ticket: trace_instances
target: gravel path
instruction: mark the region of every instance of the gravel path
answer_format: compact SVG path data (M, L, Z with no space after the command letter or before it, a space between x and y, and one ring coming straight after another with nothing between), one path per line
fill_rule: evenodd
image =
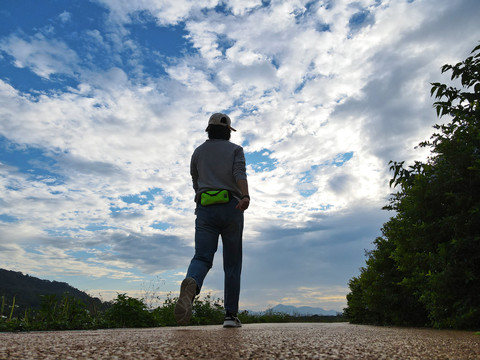
M472 332L444 331L426 329L394 328L352 325L347 323L325 324L312 323L310 324L255 324L245 325L240 329L224 329L220 326L184 327L144 329L116 329L112 330L14 333L0 333L0 359L199 359L386 359L480 359L480 335L476 335Z

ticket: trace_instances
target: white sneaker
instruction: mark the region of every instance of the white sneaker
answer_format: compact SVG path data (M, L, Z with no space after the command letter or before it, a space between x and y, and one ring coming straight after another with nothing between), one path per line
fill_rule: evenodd
M237 316L229 314L227 314L224 319L223 327L226 328L239 328L243 326Z
M196 281L192 278L187 278L182 281L179 298L175 306L174 314L176 322L180 325L187 325L191 318L192 314L192 309L193 301L196 295L197 288Z

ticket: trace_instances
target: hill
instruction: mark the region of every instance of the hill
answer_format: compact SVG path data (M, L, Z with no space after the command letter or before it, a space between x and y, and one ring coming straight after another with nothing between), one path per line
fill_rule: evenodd
M321 308L317 308L306 306L297 307L289 305L278 304L271 309L274 312L284 313L289 315L296 316L311 316L315 315L328 316L336 316L339 312L332 310L325 310Z
M20 272L0 269L0 296L5 296L5 303L7 307L13 303L13 297L15 297L15 303L18 307L15 313L20 313L27 308L34 309L39 309L41 302L41 295L56 295L60 298L66 293L82 301L87 305L93 305L97 307L102 306L102 300L92 297L84 292L77 289L63 282L44 280L24 274Z
M322 308L317 308L306 306L302 306L298 307L290 305L279 304L275 306L264 311L254 311L248 310L249 313L253 315L262 315L269 312L286 314L292 316L298 317L298 316L302 317L321 316L336 316L342 313L334 310L326 310Z

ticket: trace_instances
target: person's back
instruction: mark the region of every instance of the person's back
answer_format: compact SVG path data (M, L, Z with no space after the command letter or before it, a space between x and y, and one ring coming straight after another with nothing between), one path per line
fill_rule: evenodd
M210 138L194 150L191 160L190 171L195 192L196 209L195 234L195 253L181 286L180 295L175 307L175 318L179 324L186 325L190 320L192 313L192 304L196 295L200 293L204 279L212 266L214 255L217 249L219 236L221 235L223 244L223 258L225 277L224 300L226 313L223 327L240 327L241 323L237 318L242 259L243 211L247 209L250 201L243 148L229 141L232 128L230 119L226 114L216 113L210 117L207 131Z
M242 194L237 182L240 179L246 179L245 175L245 159L243 153L243 149L239 146L227 140L219 139L209 139L197 148L192 155L191 168L192 182L197 195L205 191L217 189L224 189L233 193L236 197L240 198Z

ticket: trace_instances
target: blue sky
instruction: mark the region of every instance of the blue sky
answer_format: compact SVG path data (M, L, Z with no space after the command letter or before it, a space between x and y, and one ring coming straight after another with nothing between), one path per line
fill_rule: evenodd
M211 112L227 111L237 131L231 139L245 148L252 202L246 214L241 309L261 310L279 303L343 310L349 281L364 263L364 254L391 214L381 210L390 197L388 161L424 159L428 154L414 147L429 137L436 120L429 94L430 82L449 80L439 72L442 64L460 62L478 44L480 4L477 0L440 0L224 1L133 1L3 0L0 11L0 267L64 282L107 300L121 292L140 297L151 288L162 297L177 291L193 253L194 202L189 169L191 152L207 138L204 131ZM221 248L205 284L205 292L221 298L223 282Z

